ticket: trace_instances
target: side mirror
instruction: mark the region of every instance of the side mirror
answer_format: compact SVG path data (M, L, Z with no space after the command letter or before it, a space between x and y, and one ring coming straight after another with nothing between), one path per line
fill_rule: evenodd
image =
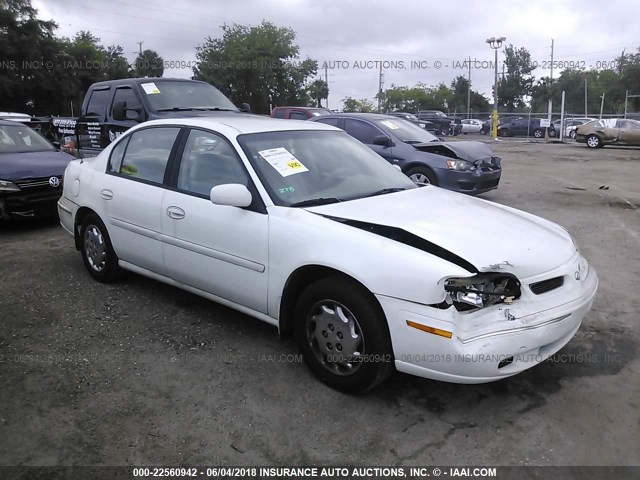
M54 147L58 150L60 150L61 146L61 143L58 141L55 141L51 142Z
M240 105L240 111L248 113L251 113L251 108L249 104L245 102Z
M232 206L242 208L249 206L252 202L252 196L247 187L241 184L224 184L222 185L214 186L210 192L210 199L213 204L218 205Z
M114 119L114 120L123 121L127 120L126 113L126 102L124 101L117 101L119 102L114 102L112 109L112 115Z
M132 120L140 123L141 119L142 107L132 108L128 108L126 102L127 101L119 101L114 103L112 109L112 115L114 120L123 121ZM127 113L130 112L135 112L135 116L129 116Z
M374 136L373 143L375 145L377 145L385 147L389 147L393 145L393 143L390 138L385 135L379 135L375 137Z

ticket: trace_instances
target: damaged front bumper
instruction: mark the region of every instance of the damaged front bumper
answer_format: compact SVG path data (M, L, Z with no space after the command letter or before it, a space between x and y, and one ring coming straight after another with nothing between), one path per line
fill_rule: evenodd
M511 305L502 304L466 313L459 312L453 307L444 310L381 295L377 297L387 317L392 341L396 367L399 371L427 378L456 383L485 383L512 376L544 361L568 343L575 334L593 302L598 286L597 273L591 268L580 277L580 266L585 264L581 256L576 255L570 262L550 272L522 280L523 296ZM537 295L527 286L561 275L566 279L563 286Z

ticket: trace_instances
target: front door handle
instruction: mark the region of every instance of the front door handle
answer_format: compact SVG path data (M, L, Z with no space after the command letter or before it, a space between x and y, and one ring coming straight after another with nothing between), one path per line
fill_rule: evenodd
M185 211L182 209L178 207L174 206L169 206L166 211L168 216L173 219L178 220L185 218Z
M103 189L101 192L102 199L109 200L113 199L113 195L114 196L112 191L107 189Z

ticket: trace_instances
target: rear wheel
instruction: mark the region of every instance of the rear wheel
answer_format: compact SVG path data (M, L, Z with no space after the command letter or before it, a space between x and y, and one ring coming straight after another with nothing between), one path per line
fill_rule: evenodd
M332 276L318 281L309 286L301 295L296 305L295 316L294 334L305 361L314 374L325 383L332 387L345 392L361 392L372 388L385 380L394 371L394 362L388 328L384 315L372 294L362 286L348 279L338 276Z
M81 231L81 252L85 266L93 278L101 282L110 282L116 279L121 271L118 265L118 259L113 248L105 226L98 216L92 213L86 216L82 222Z
M544 131L540 129L535 129L533 133L534 137L537 138L542 138L544 135Z
M576 138L576 130L571 130L569 133L569 138L574 139Z
M593 134L592 134L587 137L586 142L587 146L591 148L598 148L603 146L603 144L601 140L597 135Z
M499 130L498 133L500 137L507 137L511 136L511 133L509 129L504 128Z
M420 186L425 185L438 185L437 180L433 172L429 169L425 167L413 167L407 171L406 175L415 183Z

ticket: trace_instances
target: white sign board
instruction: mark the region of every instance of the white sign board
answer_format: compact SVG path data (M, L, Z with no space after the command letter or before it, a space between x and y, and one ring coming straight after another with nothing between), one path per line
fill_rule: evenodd
M548 119L541 119L540 122L540 127L544 128L546 127L550 127L551 125L551 121Z

